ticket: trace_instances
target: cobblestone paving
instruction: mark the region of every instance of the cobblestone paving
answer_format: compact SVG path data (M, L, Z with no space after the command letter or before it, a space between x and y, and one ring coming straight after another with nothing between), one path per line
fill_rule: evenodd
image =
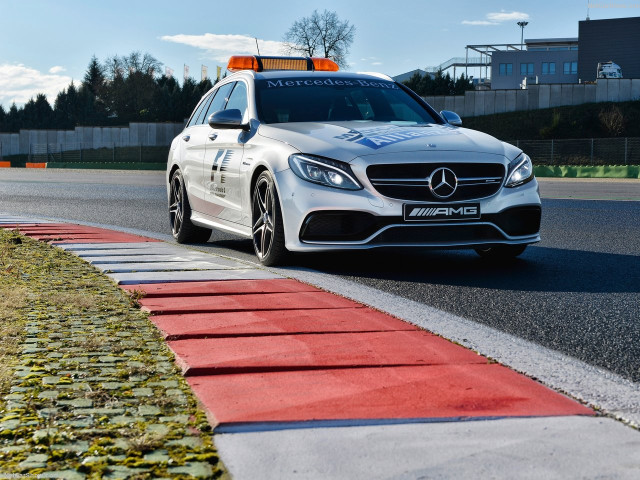
M25 239L14 254L24 257L38 251L38 265L11 270L6 276L0 261L0 280L37 288L24 312L27 322L18 363L11 366L13 373L10 389L0 401L0 478L22 478L26 477L75 479L92 478L214 478L222 475L222 467L212 443L211 428L173 362L172 354L153 325L112 282L79 259L36 241ZM78 313L64 306L64 295L77 295L82 287L86 303Z

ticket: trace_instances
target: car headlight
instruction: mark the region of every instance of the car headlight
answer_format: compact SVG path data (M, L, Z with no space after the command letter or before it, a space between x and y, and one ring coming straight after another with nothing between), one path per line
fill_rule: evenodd
M509 172L505 186L512 188L522 185L532 180L534 176L533 166L529 157L522 152L518 157L511 162L509 166Z
M358 190L363 188L356 179L349 165L345 163L333 160L302 154L294 154L289 157L289 164L293 172L302 179L310 182L331 187L349 190Z

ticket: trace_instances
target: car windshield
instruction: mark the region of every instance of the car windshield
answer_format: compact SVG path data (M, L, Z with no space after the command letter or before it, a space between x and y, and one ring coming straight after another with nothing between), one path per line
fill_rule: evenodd
M400 125L421 125L438 123L424 106L393 82L371 78L323 77L287 77L256 80L256 102L259 120L264 123L354 121L368 121L385 122Z

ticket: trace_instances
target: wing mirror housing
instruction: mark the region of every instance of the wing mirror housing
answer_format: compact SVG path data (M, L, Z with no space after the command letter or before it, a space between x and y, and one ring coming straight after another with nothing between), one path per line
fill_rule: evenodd
M211 128L218 129L238 129L249 130L249 123L243 123L243 113L238 109L229 109L227 110L222 110L215 112L209 116L208 122Z
M462 120L460 116L456 113L452 111L445 110L441 110L440 114L448 124L459 127L462 126Z

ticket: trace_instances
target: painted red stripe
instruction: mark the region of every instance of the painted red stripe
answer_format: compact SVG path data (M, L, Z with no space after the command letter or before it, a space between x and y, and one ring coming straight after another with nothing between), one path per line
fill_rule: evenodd
M326 292L318 291L316 292L279 293L213 296L177 297L164 297L142 298L139 302L144 310L154 313L189 313L262 310L290 310L328 308L353 308L362 307L362 305Z
M176 340L183 338L201 338L219 336L260 335L294 333L350 332L369 331L417 330L416 326L368 308L347 308L345 309L284 310L266 311L209 313L152 315L151 319L167 339Z
M85 226L70 224L53 224L47 223L15 224L0 225L1 227L20 231L20 233L35 239L45 241L49 241L54 244L61 243L128 243L151 242L159 242L159 240L141 236L94 227Z
M418 365L488 363L486 358L427 332L410 331L285 335L280 336L196 339L172 341L168 344L177 356L176 361L186 375L204 375L223 372L249 372L257 370L275 370L309 368L324 368L403 365Z
M188 382L206 408L213 424L231 424L241 422L286 422L320 420L437 418L584 415L593 415L593 411L576 402L498 364L474 364L470 365L450 365L348 369L221 375L189 377Z
M160 242L160 240L128 234L123 234L117 235L103 235L98 238L70 238L59 241L55 240L50 242L53 244L86 243L92 243L96 244L105 243L137 243Z
M23 224L19 223L7 223L5 224L0 224L0 228L2 228L10 230L22 229L24 227L31 227L36 226L41 224L35 224L31 223L31 224L27 223Z
M317 288L294 280L284 279L254 280L237 280L175 283L153 284L125 285L121 287L127 290L144 292L145 298L183 296L222 295L237 294L284 293L322 291Z

